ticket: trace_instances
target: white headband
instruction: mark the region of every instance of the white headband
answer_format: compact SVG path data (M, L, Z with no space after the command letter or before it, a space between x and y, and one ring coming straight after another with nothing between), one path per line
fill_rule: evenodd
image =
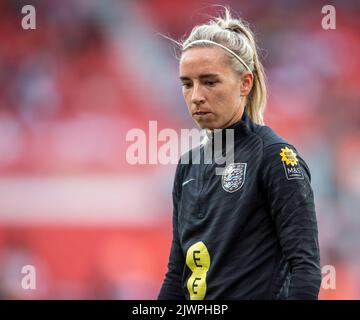
M209 40L196 40L192 42L191 42L182 49L185 50L191 46L192 45L198 43L208 43L213 44L222 48L231 54L239 60L246 68L246 69L252 73L251 69L249 67L239 55L238 55L233 51L225 46L222 45L216 42Z

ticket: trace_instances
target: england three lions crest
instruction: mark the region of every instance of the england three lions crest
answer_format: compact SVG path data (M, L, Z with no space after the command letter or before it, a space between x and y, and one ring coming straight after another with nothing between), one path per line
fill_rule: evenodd
M225 169L222 176L222 186L225 191L231 193L236 191L240 189L243 185L245 181L247 163L233 163L229 165L225 168Z

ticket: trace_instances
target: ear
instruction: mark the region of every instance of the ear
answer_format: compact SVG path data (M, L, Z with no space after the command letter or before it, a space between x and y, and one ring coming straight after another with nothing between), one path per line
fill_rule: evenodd
M241 80L240 87L240 95L243 96L247 96L250 92L252 88L253 84L253 81L254 77L252 73L248 71L244 71L241 75L240 82Z

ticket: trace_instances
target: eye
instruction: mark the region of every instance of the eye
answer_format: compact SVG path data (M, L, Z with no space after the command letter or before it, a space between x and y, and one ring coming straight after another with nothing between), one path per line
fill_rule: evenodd
M205 83L205 85L210 86L215 86L215 84L219 81L213 80L207 80L203 83Z
M182 86L187 89L191 88L191 83L182 83Z

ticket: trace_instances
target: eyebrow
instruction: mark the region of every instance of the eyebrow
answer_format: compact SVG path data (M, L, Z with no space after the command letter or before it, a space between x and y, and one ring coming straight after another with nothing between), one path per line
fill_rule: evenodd
M203 74L199 76L199 78L200 80L208 78L214 78L219 77L219 74L211 73L207 73L209 74ZM190 78L185 76L180 76L179 78L181 81L190 80Z

